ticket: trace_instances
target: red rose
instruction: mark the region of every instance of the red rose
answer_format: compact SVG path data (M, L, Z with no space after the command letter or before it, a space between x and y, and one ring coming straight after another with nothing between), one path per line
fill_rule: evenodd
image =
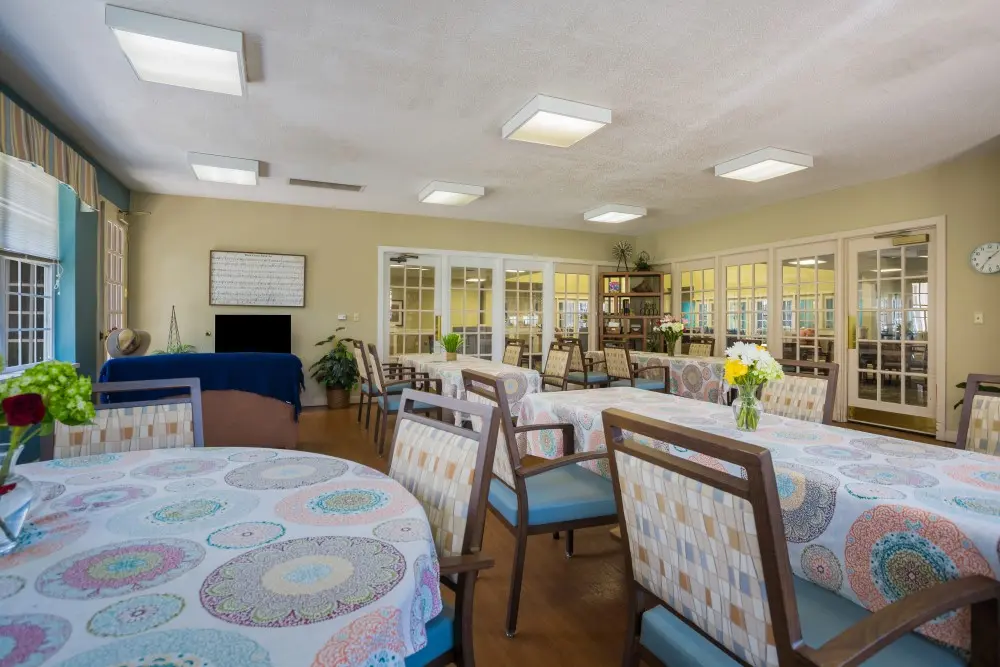
M29 426L40 423L44 419L46 411L41 395L32 393L12 396L2 401L2 409L5 414L8 426L13 427Z

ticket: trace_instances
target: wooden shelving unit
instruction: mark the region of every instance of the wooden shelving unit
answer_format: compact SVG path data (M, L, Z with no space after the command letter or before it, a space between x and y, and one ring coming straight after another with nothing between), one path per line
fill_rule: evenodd
M670 295L665 274L658 272L610 272L601 274L599 286L599 348L603 349L606 342L624 343L630 350L646 350L646 341L652 328L669 308L664 299L665 294Z

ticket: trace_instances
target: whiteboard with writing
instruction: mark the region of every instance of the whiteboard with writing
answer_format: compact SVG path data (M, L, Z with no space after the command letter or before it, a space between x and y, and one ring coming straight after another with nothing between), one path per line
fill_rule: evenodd
M276 254L222 251L212 250L210 265L210 305L294 307L304 307L305 289L305 256Z

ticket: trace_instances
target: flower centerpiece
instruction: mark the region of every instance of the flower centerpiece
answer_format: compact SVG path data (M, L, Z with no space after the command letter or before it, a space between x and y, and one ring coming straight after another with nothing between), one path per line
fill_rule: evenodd
M15 466L26 442L35 436L50 434L56 421L69 425L89 424L95 416L90 378L79 376L71 364L49 360L30 368L20 375L0 383L0 426L10 431L10 442L0 462L0 556L14 549L33 495L33 486L30 481L16 472Z
M453 361L457 360L457 355L458 351L464 344L464 337L460 334L453 332L442 337L439 342L445 351L445 357L446 361Z
M675 319L672 315L668 313L659 320L658 324L654 325L654 330L658 331L664 339L666 353L672 356L675 354L676 343L681 337L687 322L684 320Z
M736 342L726 350L725 375L726 382L738 388L739 396L733 401L733 410L736 420L737 429L743 431L756 431L763 409L757 394L760 388L765 382L783 379L782 368L767 350L766 346L743 342Z

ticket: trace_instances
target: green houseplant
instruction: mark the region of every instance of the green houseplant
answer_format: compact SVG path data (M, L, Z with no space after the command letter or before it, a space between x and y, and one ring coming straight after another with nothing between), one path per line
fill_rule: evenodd
M457 358L457 352L464 344L464 337L460 334L453 332L442 337L439 342L445 351L445 357L446 361L455 361Z
M328 408L333 409L345 408L349 403L351 390L357 385L359 377L357 362L353 353L345 344L354 341L350 338L337 338L337 332L341 331L346 327L339 327L329 337L316 343L316 347L332 344L332 348L322 357L310 366L311 377L326 388Z

